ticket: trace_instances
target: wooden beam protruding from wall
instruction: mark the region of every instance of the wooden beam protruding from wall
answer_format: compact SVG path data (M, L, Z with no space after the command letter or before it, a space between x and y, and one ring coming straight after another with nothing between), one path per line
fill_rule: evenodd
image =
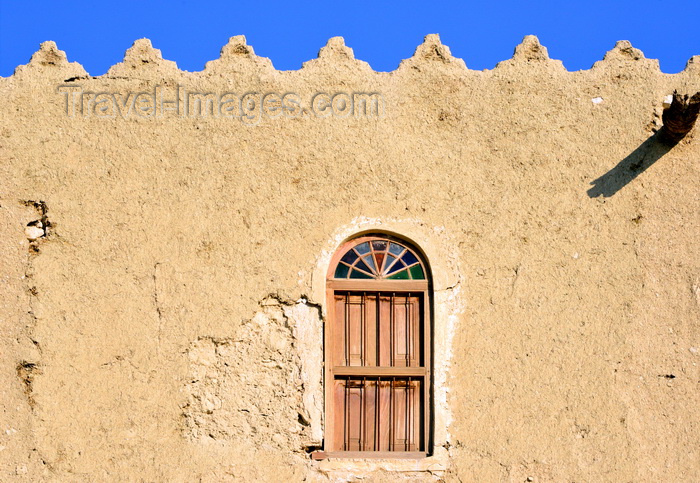
M697 119L700 112L700 91L692 96L686 95L682 95L674 90L673 99L671 105L665 109L662 116L663 126L660 132L660 136L661 140L669 144L676 144L688 134L692 129Z

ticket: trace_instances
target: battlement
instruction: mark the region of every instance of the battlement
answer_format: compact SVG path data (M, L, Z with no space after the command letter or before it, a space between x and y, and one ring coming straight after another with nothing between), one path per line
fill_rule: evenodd
M553 73L598 73L611 70L663 75L657 59L647 59L642 52L625 40L620 41L588 70L576 71L567 71L561 61L550 58L546 47L541 44L536 36L528 35L516 46L512 58L498 63L494 69L479 71L469 69L465 61L452 55L448 46L444 45L437 34L429 34L416 49L413 56L402 61L396 70L389 72L375 72L367 62L355 58L352 48L346 46L343 37L332 37L320 50L317 58L304 62L300 70L302 73L323 71L343 71L348 74L361 75L382 75L401 74L412 68L424 73L427 69L455 74L490 72L499 73L510 69L543 70ZM126 52L122 62L114 65L102 77L108 78L135 75L157 74L163 76L206 76L228 74L244 71L252 71L267 75L292 71L276 71L270 59L256 55L252 46L248 45L244 35L230 37L228 43L222 48L219 58L208 62L202 71L191 72L180 70L175 62L163 58L160 50L153 47L149 39L138 39ZM69 61L65 52L61 51L53 41L46 41L33 55L28 64L17 67L13 76L20 77L27 75L85 77L89 75L79 63ZM698 75L700 71L700 54L689 59L684 70L678 74Z

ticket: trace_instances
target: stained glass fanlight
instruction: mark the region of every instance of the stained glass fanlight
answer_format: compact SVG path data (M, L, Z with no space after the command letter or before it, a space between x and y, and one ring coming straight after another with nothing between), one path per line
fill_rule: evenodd
M349 247L339 260L334 275L334 279L368 279L391 280L426 280L425 270L421 261L414 251L406 245L392 239L367 239Z

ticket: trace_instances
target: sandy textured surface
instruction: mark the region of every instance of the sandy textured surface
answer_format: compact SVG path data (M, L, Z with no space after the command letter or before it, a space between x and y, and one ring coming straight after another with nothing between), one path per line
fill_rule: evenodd
M471 71L432 35L394 72L374 72L336 37L299 71L278 71L236 36L202 72L183 72L142 39L104 76L92 77L49 42L0 86L0 481L293 481L362 477L465 481L700 481L700 128L670 149L658 144L654 134L661 125L662 101L676 89L690 94L700 90L700 57L694 57L683 72L670 75L622 41L588 71L568 72L532 37L525 38L513 57L489 71ZM320 444L323 420L318 400L325 271L329 253L355 231L385 229L406 236L426 251L434 275L436 356L448 359L436 431L441 463L420 466L310 461L307 451ZM128 93L180 86L198 92L294 92L305 101L318 92L378 92L384 99L383 118L261 118L254 126L235 119L167 116L162 118L69 116L59 85L80 86L86 92Z

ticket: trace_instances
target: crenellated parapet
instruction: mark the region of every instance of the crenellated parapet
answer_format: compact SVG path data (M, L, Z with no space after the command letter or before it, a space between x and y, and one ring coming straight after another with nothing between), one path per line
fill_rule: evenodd
M563 64L560 60L550 59L547 48L542 45L537 37L533 35L527 35L520 44L516 47L512 58L498 63L495 69L530 68L542 68L562 72L566 72Z
M320 49L317 58L303 63L302 70L306 72L320 72L328 70L342 70L352 72L371 72L372 70L368 63L355 58L353 50L345 44L343 37L334 37L329 39L326 45Z
M257 56L254 51L253 47L247 44L245 36L239 35L230 38L227 44L222 47L219 58L206 63L204 71L202 73L206 75L228 75L232 73L242 72L252 70L262 73L271 73L275 71L271 61L267 58Z
M163 59L160 49L153 48L150 40L144 38L136 40L132 46L126 52L123 61L111 67L105 76L112 77L127 77L136 73L145 72L157 72L165 75L179 72L177 64L173 61Z
M139 39L126 51L123 61L112 66L102 77L124 77L156 74L166 76L191 73L179 69L174 61L163 59L160 50L153 47L149 39ZM220 57L207 62L201 74L206 75L219 75L253 71L270 74L277 72L270 59L256 55L252 46L248 45L244 36L240 35L230 38L228 43L222 47ZM443 44L437 34L428 34L411 57L402 61L394 73L400 73L408 70L462 73L474 72L467 68L465 61L453 56L448 46ZM300 71L307 73L345 71L365 74L374 72L367 62L355 58L352 48L346 46L343 37L332 37L320 50L317 58L304 62ZM53 41L43 42L28 64L17 67L13 76L24 77L28 75L66 77L78 77L88 75L78 62L69 62L65 53L57 48ZM644 72L651 74L661 74L658 60L646 58L641 50L636 48L627 40L620 41L587 71L596 74L621 71ZM568 72L561 61L550 58L547 50L534 35L527 35L520 44L516 46L512 57L497 63L493 71L518 69L545 69L554 72ZM689 60L683 73L697 74L700 69L700 56L693 56Z
M420 71L423 69L448 70L459 72L463 72L467 70L464 60L453 57L448 46L443 45L438 34L430 34L425 37L424 42L417 47L412 57L401 62L399 66L398 71L409 69Z
M591 70L593 72L617 72L621 71L636 72L646 71L650 74L661 73L658 60L656 59L647 59L644 55L642 51L632 46L629 41L624 40L617 42L613 49L607 52L602 60L595 62Z
M29 77L33 76L37 77L54 76L74 77L85 76L88 74L78 62L69 62L64 51L59 50L55 42L51 41L46 41L41 44L39 48L32 56L28 64L18 66L15 70L14 77Z

